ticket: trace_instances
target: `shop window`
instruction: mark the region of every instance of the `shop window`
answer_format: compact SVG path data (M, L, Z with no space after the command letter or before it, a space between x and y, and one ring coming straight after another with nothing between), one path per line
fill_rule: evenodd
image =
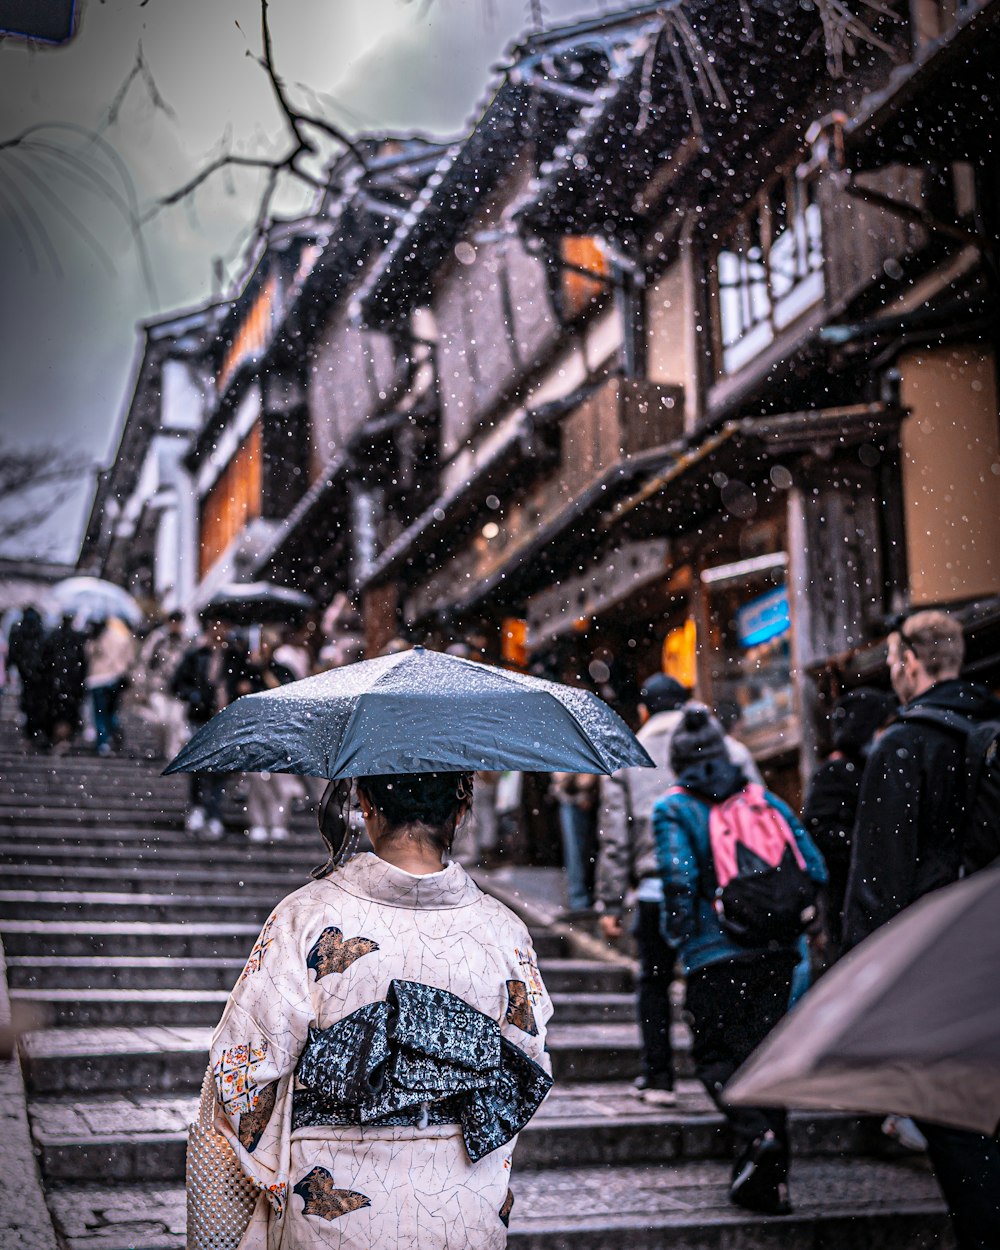
M571 320L585 311L599 298L606 288L606 280L610 272L607 256L596 240L588 236L569 236L561 240L560 295L560 310L564 320Z
M697 683L696 640L696 627L694 619L688 618L682 625L670 630L664 639L661 656L662 671L676 680L689 689L693 689Z
M216 378L216 389L222 395L241 365L249 359L257 359L262 355L269 341L276 315L276 306L278 291L277 274L271 274L251 302L225 350Z
M715 289L721 373L732 373L749 362L773 341L777 335L822 299L824 290L821 218L814 180L804 182L789 173L758 194L720 244L715 263Z
M527 621L520 618L504 618L501 625L501 661L504 666L515 668L523 671L527 669L528 658L527 637Z
M261 426L258 420L202 501L200 515L199 575L203 576L248 522L261 515L262 489L262 447Z
M796 720L791 665L791 623L786 575L787 561L783 552L706 570L701 574L708 595L713 703L718 713L753 748L764 750L781 741Z

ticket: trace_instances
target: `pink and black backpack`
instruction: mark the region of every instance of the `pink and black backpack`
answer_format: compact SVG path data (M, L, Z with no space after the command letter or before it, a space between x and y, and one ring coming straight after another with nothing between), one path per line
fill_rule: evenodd
M805 862L788 821L768 802L765 791L759 784L750 784L726 799L709 807L709 836L715 880L712 902L721 925L738 943L749 946L793 943L815 916L818 887L806 871Z

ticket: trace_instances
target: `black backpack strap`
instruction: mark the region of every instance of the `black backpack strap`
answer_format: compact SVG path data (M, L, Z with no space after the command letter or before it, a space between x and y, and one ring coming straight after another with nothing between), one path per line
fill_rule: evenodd
M981 722L949 709L920 705L899 711L895 719L921 722L935 725L962 738L963 742L964 784L963 806L967 811L971 799L976 793L985 760L975 732Z

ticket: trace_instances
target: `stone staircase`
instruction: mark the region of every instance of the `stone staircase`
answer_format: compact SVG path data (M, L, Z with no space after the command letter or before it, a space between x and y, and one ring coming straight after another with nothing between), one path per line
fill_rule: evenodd
M27 751L9 724L0 724L0 923L14 1008L31 1025L21 1037L33 1137L51 1211L67 1250L176 1250L184 1244L184 1129L193 1114L209 1034L267 912L323 858L310 816L297 817L289 842L249 851L234 829L221 844L196 843L183 830L185 779L159 777L158 765L132 758L95 759L81 752L56 758ZM630 1093L639 1057L629 970L622 965L579 957L569 936L542 927L533 936L556 1012L549 1039L557 1085L517 1145L510 1250L643 1250L666 1246L698 1250L877 1250L951 1246L940 1198L922 1161L880 1158L881 1138L870 1120L834 1115L795 1117L794 1216L781 1220L752 1217L731 1208L726 1197L728 1140L722 1119L690 1077L683 1025L676 1026L683 1078L676 1109L649 1108Z

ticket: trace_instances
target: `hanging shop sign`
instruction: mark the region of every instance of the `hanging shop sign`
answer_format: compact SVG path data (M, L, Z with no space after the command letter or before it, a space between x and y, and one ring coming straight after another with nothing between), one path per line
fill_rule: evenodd
M741 645L746 648L753 647L783 636L790 630L791 623L788 592L786 587L779 587L757 597L738 609L736 616L737 634Z

